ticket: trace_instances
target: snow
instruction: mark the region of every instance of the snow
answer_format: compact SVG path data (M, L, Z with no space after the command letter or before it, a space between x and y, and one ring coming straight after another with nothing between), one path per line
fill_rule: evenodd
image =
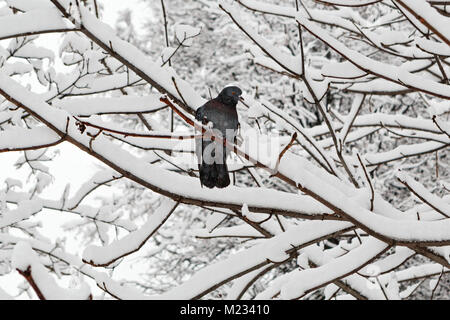
M291 7L277 5L259 1L251 0L240 0L239 3L248 8L262 12L277 15L288 17L294 17L294 13Z
M51 1L7 0L7 4L20 11L0 7L0 39L30 35L5 42L0 51L0 153L9 159L19 153L14 176L7 170L0 196L0 276L7 274L24 280L15 267L48 299L64 297L86 299L93 296L84 279L119 299L184 299L217 297L218 292L229 298L307 298L323 287L326 298L342 299L406 299L415 288L414 284L400 292L400 283L433 277L431 291L450 260L450 198L446 179L448 135L449 87L445 80L448 37L447 18L426 3L395 0L402 12L385 5L354 9L348 5L371 5L371 1L333 0L334 6L311 3L311 9L302 4L297 12L293 3L283 6L252 0L224 1L204 7L218 21L212 40L224 31L233 48L223 48L191 70L190 52L201 55L199 49L210 36L202 21L179 19L170 28L170 46L161 52L167 60L179 42L190 47L188 56L178 56L187 65L162 65L160 50L134 33L130 44L118 37L111 27L97 19L87 7L71 8L72 19L64 19ZM221 190L200 187L191 129L175 115L174 130L168 130L170 111L160 100L161 94L167 95L190 121L192 112L206 101L199 93L206 93L204 86L222 81L221 62L246 92L238 107L241 123L241 138L228 165L238 183ZM121 281L121 268L134 268L136 258L155 263L143 272L152 276L164 269L167 257L187 254L196 255L186 261L189 268L176 263L175 274L166 276L172 287L156 288L157 293L144 292L131 284L139 272L136 268ZM52 240L40 221L50 211L76 217L62 224L62 229L80 232L82 258L66 251L68 238ZM38 34L69 29L82 28L76 32L64 32L58 56L44 41L52 36ZM338 141L337 145L323 121L313 111L314 96L319 99ZM341 165L343 156L361 187L353 187ZM355 153L359 154L368 169L375 192L373 196ZM299 54L297 24L301 24L304 42L305 67ZM61 190L53 191L62 171L65 178L80 175ZM60 158L53 146L63 149L70 144L78 151ZM136 129L136 114L148 121L152 129ZM423 263L410 258L428 253L433 263ZM8 286L0 288L0 298L11 298ZM433 32L431 37L409 32L415 27L424 33ZM216 256L206 249L214 243L220 253ZM365 42L353 41L354 34L367 37ZM169 218L180 202L180 215ZM379 7L380 18L368 13ZM329 240L330 236L341 240L336 244ZM78 284L66 286L60 279ZM296 133L293 145L284 150ZM333 48L340 57L326 52ZM244 37L235 41L235 31ZM70 0L60 1L68 9ZM249 59L267 70L255 67ZM308 85L294 78L305 78ZM80 131L80 120L87 126Z
M96 270L89 265L83 263L79 257L66 252L59 247L56 247L54 243L46 242L36 239L26 240L22 238L12 236L4 233L0 233L0 242L7 244L16 244L22 242L26 243L20 246L18 255L16 255L15 262L24 266L30 265L30 262L36 262L36 255L30 254L29 246L38 251L49 254L65 263L86 276L95 280L98 285L106 286L110 292L125 299L143 299L146 297L140 292L123 286L119 283L109 277L106 273ZM84 294L84 289L88 288L86 284L81 285L78 291L82 296L75 296L76 292L68 294L67 289L57 289L53 286L55 283L52 277L49 279L49 274L44 274L42 278L46 284L54 289L57 294L61 293L61 290L64 290L63 294L54 299L64 299L65 296L67 299L88 298ZM53 298L53 293L49 295ZM43 269L39 267L37 269Z
M444 16L438 13L429 3L424 1L407 0L395 1L397 3L398 3L405 8L417 18L425 20L439 38L443 39L450 46L450 31L448 27L448 23L450 22L450 18Z
M427 52L442 56L450 56L450 50L449 46L443 43L432 41L424 38L420 38L416 40L416 45L421 49Z
M308 9L308 12L315 21L339 27L343 29L359 33L359 31L352 22L351 19L355 20L353 16L350 20L345 13L344 15L344 10L340 10L326 11L318 9ZM295 18L297 13L294 7L282 6L259 1L251 0L241 0L238 2L250 9L260 12L282 16L290 18Z
M47 127L42 126L29 129L22 128L15 126L7 129L9 130L0 131L0 152L4 151L8 151L26 149L53 144L57 142L62 138L52 130Z
M37 33L47 31L74 28L72 24L62 18L60 12L55 8L47 9L36 9L28 11L27 12L15 15L11 15L0 17L0 39L6 39L17 35L29 33Z
M325 64L322 68L321 72L323 76L328 77L348 79L353 79L362 77L366 75L367 73L358 68L353 64L347 61L343 62Z
M82 283L79 288L64 289L59 286L39 260L38 256L28 243L24 242L18 242L14 248L12 256L12 267L21 271L24 272L30 271L30 275L36 285L39 289L45 299L52 300L85 300L89 298L90 294L90 288L86 283Z
M237 300L240 294L252 281L258 274L264 270L264 266L260 268L255 270L235 280L233 284L227 291L227 295L226 299L229 300Z
M416 194L419 194L422 199L427 202L427 204L431 206L448 218L450 214L450 205L448 204L442 199L431 193L422 185L409 176L404 172L398 171L396 175L398 179L409 186Z
M221 227L216 228L212 231L204 230L206 229L192 230L191 233L192 235L199 238L222 237L235 237L242 238L263 237L260 233L253 228L248 225L238 225L240 226L225 227L221 228Z
M23 75L31 72L32 70L31 66L23 63L21 62L14 62L12 63L5 63L1 68L2 72L3 72L11 76L14 75Z
M449 99L450 95L448 85L443 84L430 80L425 79L419 75L413 74L400 67L386 64L369 58L358 52L348 48L342 43L331 36L322 28L315 23L310 21L304 13L299 13L296 18L299 23L314 35L330 46L334 50L363 71L369 72L394 82L404 84L407 86L421 90L430 94Z
M181 100L181 98L176 89L172 79L174 77L178 87L189 107L195 110L206 102L206 101L197 94L187 82L181 79L173 72L168 72L167 68L162 68L156 63L150 60L147 56L132 45L118 38L110 27L97 19L85 7L80 8L82 18L81 22L85 28L101 41L110 47L121 56L125 59L130 62L147 77L156 83L167 92Z
M335 170L334 163L323 149L321 143L316 142L309 130L305 128L297 121L283 111L278 109L274 106L268 101L261 99L261 105L257 108L262 112L264 108L271 112L268 114L278 122L282 127L286 127L290 130L295 130L298 134L297 139L304 145L309 146L310 143L313 147L309 149L318 159L322 159L330 166ZM255 101L249 100L255 105L260 104ZM278 157L274 160L278 162ZM258 141L262 141L259 138Z
M439 102L437 101L433 101L431 106L430 107L430 116L436 115L437 116L445 113L450 112L450 101L443 101Z
M364 95L358 94L360 95L356 95L352 103L351 107L350 112L347 117L343 127L341 131L337 134L337 139L344 143L351 127L361 107L365 97Z
M28 45L22 47L17 50L14 56L17 57L23 57L39 59L47 58L48 59L52 62L54 61L55 55L53 51L47 48L43 47L39 47L33 44L33 43L26 44Z
M395 6L400 10L405 17L410 21L412 25L424 35L429 33L431 31L421 22L408 10L406 10L403 6L399 5Z
M367 299L376 300L384 300L385 298L381 290L378 285L371 282L372 278L367 278L360 275L361 269L359 271L334 282L335 283L343 285L347 287L363 297ZM338 255L334 254L333 253L334 248L329 250L324 250L322 251L318 248L306 248L304 254L301 255L318 267L328 264L335 258L341 256L346 252L341 248L342 244L335 251L340 251ZM326 280L326 277L322 277L322 280ZM356 298L350 295L348 295L353 299ZM355 248L350 248L346 250L351 250ZM341 296L335 298L339 300ZM328 284L333 286L333 283ZM370 275L376 275L375 273Z
M165 47L161 52L160 56L163 63L173 56L177 49L172 47Z
M82 217L101 220L107 222L113 223L115 226L120 227L128 231L135 231L137 227L134 222L123 219L119 219L115 216L111 214L111 206L104 206L99 209L92 207L93 206L79 204L75 209L71 209L70 211L81 216ZM59 200L51 200L43 198L35 197L34 200L41 204L43 208L59 211L69 210L69 204L75 202L76 196L71 200L66 198L67 194L63 194L63 197ZM27 192L18 192L10 190L6 193L5 200L10 203L17 204L23 201L30 201L26 198L29 196Z
M386 273L396 268L408 259L412 257L415 253L414 251L408 248L404 247L398 247L393 254L390 255L383 259L380 259L373 263L368 265L359 271L358 273L364 276L370 277L375 276Z
M365 241L362 245L346 254L336 259L317 268L296 271L292 272L288 282L281 288L281 297L284 299L294 299L302 296L310 290L322 284L327 283L340 278L360 268L366 263L384 251L388 248L387 244L376 239L372 238Z
M363 6L375 3L381 1L379 0L317 0L324 3L335 5L338 6L351 6L349 7L356 6Z
M408 34L404 32L385 29L383 29L379 39L382 44L386 46L390 46L395 44L406 43L407 43L413 40Z
M160 95L154 94L155 95L141 96L134 96L130 95L119 97L113 97L105 98L101 97L91 98L79 98L59 100L52 104L61 109L67 110L70 114L78 116L84 116L119 113L127 114L130 113L141 113L157 111L166 105L159 100Z
M124 137L123 135L115 134L110 134L119 140L138 148L145 150L164 150L178 152L195 152L195 143L194 139L187 139L183 140L173 139L165 139L145 137ZM147 131L145 134L149 134Z
M42 205L39 200L23 200L18 203L18 208L4 212L3 212L0 218L0 228L3 228L23 220L27 220L30 216L39 212L42 210Z
M221 224L219 223L222 223L226 217L226 215L218 212L213 212L208 218L205 223L205 227L208 233L211 232Z
M112 181L120 176L118 173L112 170L107 169L98 172L92 176L92 178L85 182L76 192L72 197L68 200L64 198L65 204L67 208L73 209L79 205L86 196L88 194L93 190L106 183Z
M403 270L396 272L397 281L401 282L411 280L416 278L420 278L435 274L440 274L442 271L446 272L450 271L448 268L443 268L442 265L434 263L430 263L417 266L413 266Z
M66 34L61 43L59 47L59 54L61 57L64 52L70 52L83 53L89 50L91 47L90 41L83 37L78 33L69 33L67 34Z
M413 155L415 155L432 152L443 148L446 146L445 144L433 141L426 141L428 142L419 143L408 145L401 145L389 151L370 154L365 155L365 158L368 163L368 166L373 166L391 161L396 160Z
M119 89L129 85L130 84L135 84L142 80L134 73L130 72L129 74L123 73L103 76L99 77L96 75L89 75L82 78L77 81L77 86L70 91L69 95L88 95L96 93L100 93ZM79 74L74 74L73 77L78 78ZM65 77L66 79L70 81L70 77ZM63 84L62 87L66 87Z
M351 85L345 84L345 90L351 92L367 94L378 94L383 95L392 93L396 93L400 94L409 92L411 90L406 87L390 81L383 79L379 78L365 82L360 82L352 83Z
M83 260L94 265L108 265L120 258L133 252L138 250L158 229L168 218L176 207L177 203L170 199L166 198L155 213L149 217L149 220L141 227L137 230L129 234L120 240L116 240L110 244L102 247L94 246L90 246L86 247L83 253Z
M15 179L11 178L7 178L6 180L5 178L5 182L7 186L7 188L8 190L14 188L14 187L18 187L21 188L23 186L22 181Z
M6 3L11 7L18 9L22 11L28 11L36 9L52 7L54 6L46 0L32 0L34 1L26 0L6 0Z
M302 271L295 270L280 276L270 283L268 287L262 292L256 296L256 299L269 299L275 296L278 296L280 292L284 287L289 286L293 287L292 279L297 273L305 272L308 274L317 272L316 270L323 270L330 267L329 263L332 263L335 259L347 254L347 252L360 246L357 239L349 245L341 241L339 245L331 249L324 250L315 245L312 245L300 250L300 254L297 261ZM356 273L354 273L339 280L333 278L334 282L329 284L325 290L331 291L330 286L334 288L334 284L342 285L365 298L379 300L384 298L383 294L378 286L373 286L368 279ZM307 279L306 286L311 285L315 282L325 284L331 279L323 274L318 274L316 279ZM310 263L316 267L310 270ZM348 294L346 298L356 299ZM343 299L342 296L337 296L336 299ZM335 272L335 276L339 274L339 271Z
M14 298L3 290L4 289L0 288L0 300L13 300Z
M450 235L450 220L440 221L400 221L376 215L356 202L349 199L348 195L344 194L341 190L327 183L322 183L318 176L307 170L292 170L291 165L293 156L288 151L280 162L279 172L283 173L288 172L291 177L299 186L301 190L307 190L313 193L321 202L340 211L348 218L366 228L375 234L379 235L402 242L414 243L419 241L422 242L438 243L447 239Z
M335 221L305 221L299 225L290 229L286 232L265 241L248 249L242 251L231 256L227 259L208 266L199 271L192 277L181 285L161 295L157 296L158 299L191 299L202 292L227 279L239 274L243 274L245 270L253 270L267 264L270 261L275 261L287 258L286 251L295 247L302 247L314 241L314 240L336 232L342 231L350 227L350 223Z
M289 281L289 278L290 274L288 273L286 274L280 275L279 277L275 278L265 290L256 295L255 300L266 300L273 299L273 297L277 296L281 287L287 282Z
M325 300L329 300L339 289L339 287L332 283L328 285L327 285L324 290Z
M271 44L265 39L255 30L246 23L241 17L236 7L229 4L224 1L220 1L219 4L222 9L230 15L233 19L254 42L279 65L295 75L299 75L303 73L301 62L301 57L297 56L290 56L282 52L278 48Z

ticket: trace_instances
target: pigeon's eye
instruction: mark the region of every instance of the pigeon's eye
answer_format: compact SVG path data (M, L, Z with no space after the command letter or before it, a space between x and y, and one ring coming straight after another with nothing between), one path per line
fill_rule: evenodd
M237 93L234 91L233 90L231 94L234 95Z

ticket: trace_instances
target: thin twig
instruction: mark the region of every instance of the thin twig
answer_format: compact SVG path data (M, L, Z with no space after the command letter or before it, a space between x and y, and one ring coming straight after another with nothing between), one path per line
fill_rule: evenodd
M371 180L369 176L366 168L360 157L359 153L357 153L357 156L363 170L367 181L370 187L371 191L371 197L370 204L371 202L370 211L373 211L374 207L374 198L375 194L373 186Z

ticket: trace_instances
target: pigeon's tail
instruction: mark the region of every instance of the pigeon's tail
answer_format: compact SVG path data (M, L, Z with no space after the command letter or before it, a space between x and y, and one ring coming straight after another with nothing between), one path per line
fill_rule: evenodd
M217 171L214 163L212 164L207 164L203 162L202 163L199 168L200 178L201 184L209 188L214 188L217 178Z
M230 183L229 175L228 170L226 163L222 164L217 164L215 163L211 164L207 164L203 162L200 167L200 178L202 185L203 185L209 188L215 188L213 187L223 188L227 187Z
M219 188L223 188L227 187L230 183L230 180L228 170L226 163L222 164L216 164L217 176L217 178L215 186Z

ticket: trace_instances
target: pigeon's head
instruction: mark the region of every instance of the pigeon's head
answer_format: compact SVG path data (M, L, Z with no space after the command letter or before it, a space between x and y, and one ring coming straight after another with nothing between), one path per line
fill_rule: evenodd
M242 93L241 89L235 86L228 86L230 87L225 87L220 93L218 97L223 103L230 105L236 105L239 100L240 96Z

